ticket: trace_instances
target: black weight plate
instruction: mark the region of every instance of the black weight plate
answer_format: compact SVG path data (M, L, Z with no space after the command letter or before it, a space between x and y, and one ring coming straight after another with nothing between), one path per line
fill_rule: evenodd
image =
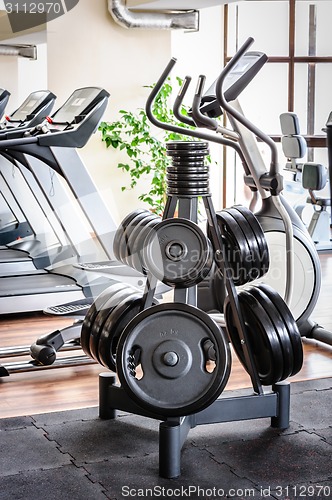
M120 247L121 241L123 237L123 234L127 225L132 219L134 217L139 213L143 211L142 209L138 209L128 214L122 221L117 229L115 233L113 244L113 251L116 259L120 261Z
M80 341L82 349L87 356L92 357L89 345L90 345L90 333L91 327L98 312L111 294L117 291L126 289L128 285L121 283L114 283L98 295L90 307L86 315L82 324Z
M226 287L223 275L222 274L220 269L219 269L217 265L216 268L212 278L212 288L215 299L217 306L218 311L223 314L224 307L224 303L226 296Z
M190 189L207 187L209 184L209 180L202 180L202 179L195 181L191 179L189 180L185 179L187 180L169 180L168 182L168 186L171 187L186 188L190 188Z
M257 240L250 226L244 216L240 212L231 208L223 210L232 216L238 225L247 241L249 249L249 253L247 257L248 262L251 268L249 274L247 281L248 282L252 281L257 278L261 276L261 257Z
M250 293L259 300L260 303L264 308L271 320L279 337L281 347L283 354L283 368L284 368L281 380L285 380L292 374L293 370L294 358L293 349L285 320L280 314L273 301L268 297L258 285L251 288Z
M180 218L164 220L158 224L145 240L144 244L143 257L144 265L151 273L155 277L169 286L180 286L184 287L191 286L192 283L197 283L206 277L212 265L212 251L210 243L198 225L186 219Z
M127 324L141 311L142 301L142 295L134 294L130 293L114 308L110 312L103 326L100 336L98 350L98 356L101 364L115 372L116 370L116 350L118 341L122 332ZM121 323L122 329L120 326L117 328L117 323Z
M285 302L279 294L275 292L275 290L269 286L265 284L260 284L259 286L260 290L264 292L270 299L278 310L280 314L284 319L289 335L293 350L293 369L291 375L294 375L300 371L302 367L303 363L303 346L301 336L295 320L290 310Z
M135 242L137 238L141 232L143 227L149 222L156 219L156 215L151 213L138 221L128 235L127 246L127 254L126 261L127 265L133 267L137 270L132 264L132 259L130 258L134 255L134 251L133 248L135 244ZM161 219L159 218L158 223Z
M120 261L127 265L126 259L128 255L128 249L127 245L128 243L128 239L132 231L138 222L148 214L151 213L145 210L144 210L134 216L126 226L120 243Z
M122 300L110 313L103 327L99 342L99 357L101 364L115 372L116 370L116 355L117 345L120 337L125 328L136 315L141 312L143 298L141 294L134 293L130 293L127 297ZM158 303L154 298L153 305Z
M185 415L198 412L209 406L220 394L227 383L230 371L230 347L222 332L216 324L207 314L192 306L176 303L162 304L151 307L138 314L127 326L119 339L116 358L117 372L122 387L139 406L155 414L168 417ZM203 347L207 340L212 342L216 356L214 369L208 372L206 354ZM140 365L143 376L139 377L136 368Z
M235 285L242 285L248 282L253 264L249 261L250 249L248 243L240 227L233 217L225 211L222 211L216 214L219 229L224 241L227 260L232 269L232 276ZM210 233L210 228L207 229Z
M271 385L280 381L284 370L283 365L283 355L279 338L274 326L264 308L254 296L250 294L250 289L240 291L238 295L241 313L245 324L249 346L251 350L260 381L264 385ZM249 371L245 360L243 348L238 331L235 324L228 296L225 301L225 317L228 334L237 355L244 368Z
M267 272L269 268L270 259L269 258L269 251L265 234L257 218L250 210L243 206L238 205L231 207L241 213L246 219L249 225L250 225L255 236L258 244L261 261L261 276Z
M197 188L193 189L187 188L189 189L183 188L184 189L174 188L172 187L171 189L167 189L167 193L169 193L172 195L174 195L186 197L210 195L210 194L207 188Z
M104 303L95 316L94 321L90 329L90 336L89 347L92 358L99 362L99 358L98 354L99 350L99 340L103 325L106 320L108 316L116 305L118 305L128 293L128 288L112 293Z
M197 140L193 140L189 141L171 141L166 144L167 152L172 151L179 151L177 150L185 151L206 150L208 150L208 142L196 141Z
M180 162L179 164L180 165L171 167L167 167L167 177L170 175L178 176L182 176L183 177L189 175L189 176L194 175L204 176L209 175L209 168L204 165L203 167L200 162L194 163L196 162L191 162L191 164L185 166L181 166Z
M150 232L155 226L161 222L161 217L157 217L151 221L146 223L146 220L142 221L144 224L139 234L136 238L133 244L131 259L130 264L135 269L144 274L147 274L147 269L145 269L142 256L142 252L144 247L144 243L145 239Z
M140 215L147 212L147 210L143 209L137 209L129 214L126 218L125 221L125 225L122 225L122 231L121 236L119 240L118 247L118 251L119 259L122 263L126 264L122 260L122 256L125 255L126 243L126 239L125 234L128 227L135 218Z
M167 176L167 182L180 180L184 181L187 179L194 181L207 180L208 174L208 172L204 173L200 172L195 173L197 172L191 173L186 172L184 173L168 173Z

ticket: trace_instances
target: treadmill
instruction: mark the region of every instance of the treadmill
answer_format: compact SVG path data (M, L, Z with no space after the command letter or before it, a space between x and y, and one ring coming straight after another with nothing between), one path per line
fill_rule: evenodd
M49 125L30 130L30 136L6 139L0 142L0 154L6 154L35 175L37 168L47 170L49 166L55 173L54 178L65 180L87 220L92 226L95 238L89 238L89 242L98 243L107 259L107 264L112 257L113 238L116 227L108 209L97 190L89 174L81 160L75 148L83 147L98 126L107 105L109 95L105 90L94 87L86 87L75 91L60 109L46 120ZM70 263L57 262L55 266L33 272L8 275L0 277L0 313L5 314L43 310L50 304L56 305L93 297L98 294L115 280L128 282L140 288L144 286L144 277L117 262L113 262L114 274L101 276L99 272L87 271Z
M61 223L54 213L54 209L31 172L13 159L3 151L0 163L0 187L7 200L10 198L9 204L16 216L17 223L3 229L0 233L0 242L9 248L0 250L0 275L9 274L16 272L26 272L47 267L56 258L60 260L72 255L73 251ZM11 138L20 138L30 129L39 125L49 114L55 102L55 95L48 91L38 91L30 94L20 107L14 112L0 128L0 141Z

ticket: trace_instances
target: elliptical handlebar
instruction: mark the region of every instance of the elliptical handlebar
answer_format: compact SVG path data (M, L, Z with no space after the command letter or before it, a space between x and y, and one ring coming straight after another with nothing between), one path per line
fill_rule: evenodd
M226 100L223 93L223 85L226 77L245 54L254 41L253 37L249 37L238 50L236 53L223 69L218 78L216 84L216 97L221 107L233 117L241 123L263 141L270 148L271 154L271 159L269 177L276 177L279 173L278 154L275 142L266 134L230 105Z
M193 127L195 127L196 123L189 117L181 113L181 106L183 102L184 98L185 95L189 87L190 83L192 79L190 76L186 76L183 81L183 83L174 102L173 109L174 116L181 122Z
M153 103L177 61L174 57L169 62L156 83L148 97L146 103L145 110L148 118L152 124L159 128L183 135L186 135L216 143L233 148L238 154L245 169L247 169L246 162L242 151L238 144L232 140L226 139L214 133L205 132L201 130L189 129L160 121L153 115L152 108ZM184 91L180 92L180 96L178 101L178 105L182 102L184 95L187 90L190 83L189 76L185 78L189 81L185 84ZM177 118L184 122L179 110ZM192 122L195 127L197 123Z

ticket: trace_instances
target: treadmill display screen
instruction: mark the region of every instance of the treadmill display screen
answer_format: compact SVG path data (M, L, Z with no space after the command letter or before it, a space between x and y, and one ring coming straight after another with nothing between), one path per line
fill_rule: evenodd
M52 117L53 123L71 123L78 115L83 115L85 111L92 101L97 97L100 92L100 88L86 88L82 89L79 89L74 92L65 103Z
M11 121L22 121L26 120L27 116L33 114L37 110L39 106L45 98L49 93L45 91L38 91L30 94L20 107L10 116Z

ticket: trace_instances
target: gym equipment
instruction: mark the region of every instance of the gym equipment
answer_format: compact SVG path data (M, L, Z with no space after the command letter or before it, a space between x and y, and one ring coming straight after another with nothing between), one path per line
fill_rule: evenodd
M66 180L80 207L86 218L90 222L96 237L93 241L87 228L76 225L76 221L71 211L66 220L61 219L62 224L75 224L67 234L77 251L65 265L60 262L50 268L23 275L5 276L0 280L0 296L1 312L6 313L45 309L52 301L55 306L73 300L79 300L94 296L110 284L110 279L129 282L139 287L145 285L142 276L115 262L109 262L115 225L106 206L74 148L83 146L96 128L107 104L108 94L104 90L97 88L77 89L66 102L50 119L49 128L44 127L32 130L24 138L8 139L0 142L0 149L30 170L40 180L44 174L49 189L49 176L45 164ZM82 262L82 258L93 254L96 261L100 256L100 252L107 260L86 265ZM62 195L59 178L55 174L52 180L56 188L51 200L54 205L57 194ZM58 200L60 213L63 206L62 200ZM80 253L80 242L85 252ZM82 242L82 233L86 236Z
M267 248L262 231L256 218L244 209L229 209L218 221L211 199L208 174L203 166L208 147L207 140L233 147L244 158L240 149L230 140L198 129L202 124L199 107L203 88L201 79L198 84L192 108L194 130L157 121L152 112L152 104L176 61L171 60L149 96L146 107L148 117L155 126L174 132L180 132L204 140L195 142L172 142L167 144L167 154L172 157L171 181L175 170L185 174L186 182L168 184L166 205L163 220L148 232L142 245L142 259L148 276L141 310L125 327L118 341L116 352L116 365L120 386L116 385L114 376L105 373L100 376L100 418L115 418L116 408L163 421L160 426L159 475L170 478L179 476L181 448L190 429L196 425L270 416L272 426L286 428L289 422L289 385L279 383L302 367L302 342L295 320L280 295L265 285L251 285L238 292L235 287L232 266L228 264L227 247L236 249L232 265L235 266L248 250L249 259L243 279L245 283L259 280L268 268L269 260L264 254ZM226 313L224 321L218 324L206 313L196 307L197 280L188 279L186 272L189 266L184 262L184 278L178 268L178 264L192 248L204 253L206 245L197 242L197 208L199 195L203 200L208 226L207 235L213 250L213 263L223 277L227 292ZM221 395L230 373L230 354L228 342L223 333L225 327L251 379L255 395L243 397L228 398ZM249 39L240 49L221 74L218 84L223 89L224 78L229 75L231 82L228 95L234 95L254 77L253 65L242 60L253 40ZM165 275L174 290L174 303L152 304L157 278L155 271L159 278ZM273 172L266 184L273 196L278 196L282 180ZM167 270L168 260L175 263L175 279L170 281ZM194 160L199 165L194 174L190 169ZM262 385L271 385L273 392L264 392ZM264 265L253 271L262 256ZM184 238L180 239L180 228L185 227ZM237 70L241 64L249 72ZM183 220L188 220L190 224L182 226ZM256 238L253 227L259 228ZM173 217L178 208L178 218ZM244 229L246 220L249 229ZM200 264L199 271L205 267Z
M303 223L293 209L281 194L282 188L282 178L279 169L277 148L273 140L259 129L246 118L236 97L231 102L227 102L220 90L220 86L217 80L202 99L202 111L207 98L211 116L219 116L222 110L226 112L233 129L234 139L240 147L242 154L241 160L245 169L244 182L254 192L250 208L254 210L259 196L261 200L261 208L255 214L265 234L269 249L270 259L269 270L262 280L273 288L284 298L297 322L301 335L332 345L332 333L313 321L311 317L318 299L321 283L321 271L319 259L315 246ZM258 52L248 52L238 64L236 72L240 74L246 73L246 67L266 62L266 56ZM268 171L258 148L256 137L266 143L271 151L271 163ZM204 118L198 113L201 125L219 131L215 121L210 117ZM214 102L211 98L212 93L215 97ZM293 285L296 276L296 286Z
M59 229L54 222L54 216L32 175L3 152L0 164L0 171L2 183L1 188L2 193L12 213L12 218L0 230L0 244L5 245L12 243L10 250L0 251L0 266L1 272L8 272L12 267L9 260L16 255L19 260L16 264L15 271L19 269L35 269L32 259L26 259L24 252L15 253L15 241L28 237L34 239L34 244L30 248L30 253L36 257L36 264L38 260L38 255L44 254L39 263L46 267L49 263L49 259L45 253L45 244L49 250L49 255L55 250L51 248L58 242ZM48 91L37 91L30 94L18 108L0 124L0 141L15 137L21 137L27 129L39 125L51 111L55 101L55 95ZM60 240L64 241L63 235Z
M329 174L330 194L330 200L332 200L332 113L330 113L326 125L327 140L328 156L328 170ZM332 228L332 223L331 226Z
M280 115L280 119L282 134L282 146L284 154L289 160L285 169L293 173L294 181L300 181L304 189L308 189L309 195L306 202L313 206L314 212L308 226L308 231L314 242L317 250L327 250L332 248L331 240L330 219L330 214L327 210L327 207L331 206L331 199L319 196L314 191L320 191L325 188L328 180L328 172L325 166L321 164L310 162L300 163L298 160L306 155L306 143L304 137L300 133L298 118L296 114L288 112ZM294 207L297 214L303 219L304 204L298 204Z

